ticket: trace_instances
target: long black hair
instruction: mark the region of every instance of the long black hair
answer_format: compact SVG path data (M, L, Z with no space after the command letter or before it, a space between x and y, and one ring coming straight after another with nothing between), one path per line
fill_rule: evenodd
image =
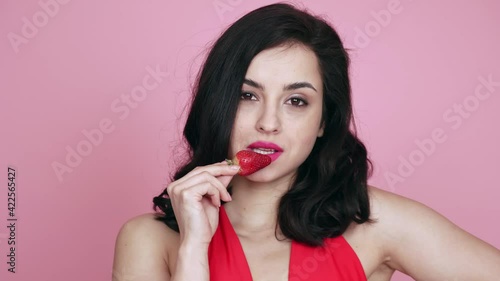
M323 112L324 133L322 137L318 138L308 158L299 166L289 190L281 197L278 209L278 223L283 234L288 238L313 246L323 245L323 238L341 235L353 221L357 223L371 222L367 182L373 171L373 163L368 159L365 145L358 139L352 112L351 89L349 77L349 56L338 34L326 20L284 2L261 7L252 11L242 17L226 29L211 48L202 67L199 72L193 90L193 97L190 110L183 133L189 147L188 161L179 167L171 180L177 180L196 167L223 161L227 156L231 132L241 94L241 87L251 61L261 51L275 47L293 44L301 44L311 49L318 58L323 84ZM153 198L154 210L161 209L163 214L155 219L165 222L171 229L180 232L165 188L161 194ZM353 131L349 128L353 122Z

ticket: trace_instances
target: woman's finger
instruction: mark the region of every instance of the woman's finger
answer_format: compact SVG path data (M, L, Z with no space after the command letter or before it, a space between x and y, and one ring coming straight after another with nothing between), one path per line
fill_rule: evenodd
M206 166L201 166L194 169L188 173L183 177L176 181L176 184L181 184L190 178L204 172L209 172L212 176L216 177L221 176L234 176L239 170L239 166L233 165L229 165L225 163L220 162L220 163L211 164Z
M206 171L204 171L188 179L182 183L177 185L176 189L181 189L188 188L192 186L206 182L210 182L213 186L217 188L222 196L221 197L226 201L230 201L231 197L228 191L227 192L227 187L219 180Z
M177 199L181 200L183 204L189 205L191 200L194 200L198 202L202 201L203 197L209 197L214 205L214 206L219 207L220 203L220 191L212 183L208 182L203 182L203 183L188 187L179 191L176 195Z

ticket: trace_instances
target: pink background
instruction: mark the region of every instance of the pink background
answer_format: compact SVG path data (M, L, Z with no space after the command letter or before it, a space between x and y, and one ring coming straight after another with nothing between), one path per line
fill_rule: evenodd
M171 156L183 124L183 107L206 47L229 24L250 10L275 1L220 0L216 1L59 1L42 0L40 3L54 3L46 9L37 1L1 0L0 5L0 131L0 160L2 188L0 192L0 280L110 280L115 239L120 226L131 217L151 211L152 198L162 190L173 164ZM359 133L375 163L375 175L370 180L370 184L417 200L435 209L469 232L500 249L498 165L500 134L497 123L500 119L500 85L479 88L479 94L488 95L480 100L473 96L482 78L500 82L500 39L498 35L500 1L388 1L302 1L313 12L327 16L345 40L345 46L356 49L352 54L352 77L354 106ZM16 259L16 275L7 273L7 166L16 167ZM138 92L150 68L158 67L167 74L142 99L129 106L119 98ZM104 120L112 129L86 151L84 131L95 131ZM444 139L425 155L416 143L432 136L434 130L441 130ZM79 147L87 155L70 167L66 160L68 150ZM398 170L398 166L412 158L413 174ZM68 166L71 171L58 176L53 167L55 163ZM464 103L467 117L460 117L453 107ZM391 184L386 174L400 175L400 181ZM392 280L413 280L399 273ZM24 26L34 22L35 31ZM376 15L391 15L390 19Z

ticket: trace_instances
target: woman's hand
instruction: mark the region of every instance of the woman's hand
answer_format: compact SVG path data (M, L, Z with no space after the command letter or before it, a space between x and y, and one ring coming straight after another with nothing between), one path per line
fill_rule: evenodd
M186 243L193 245L199 245L208 246L218 226L220 201L232 201L231 197L227 190L227 187L232 178L239 171L239 166L229 165L225 161L218 163L197 167L183 177L169 184L167 188L167 192L170 198L174 212L179 227L181 244Z

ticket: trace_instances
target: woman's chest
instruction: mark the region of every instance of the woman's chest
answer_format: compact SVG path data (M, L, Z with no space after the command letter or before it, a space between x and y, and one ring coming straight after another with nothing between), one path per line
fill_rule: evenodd
M327 251L319 251L319 249L300 248L295 244L276 240L272 241L250 241L240 238L240 243L253 281L263 281L274 280L281 281L313 279L318 276L315 271L322 271L326 274L321 275L321 280L329 280L324 278L332 277L337 274L345 276L350 274L352 267L340 268L336 270L345 271L341 274L331 267L342 265L334 261L340 259L350 260L348 263L361 265L364 275L368 277L368 281L389 281L394 271L388 268L384 263L384 257L382 248L379 242L373 237L366 233L361 233L359 228L357 232L348 232L343 235L346 243L342 243L343 239L336 239L334 244L325 246L331 248ZM336 253L335 244L341 244L342 250ZM354 253L354 256L344 254L350 251Z
M292 247L292 243L288 241L283 241L249 240L244 239L240 237L239 241L240 251L243 255L241 258L244 270L246 270L252 281L272 281L307 280L310 273L317 269L325 259L322 255L315 252L311 252L310 256L302 260L300 264L291 264ZM394 271L387 267L384 263L384 257L382 247L376 239L368 234L358 230L347 231L343 236L356 255L369 281L389 281ZM169 253L170 259L169 267L171 274L175 266L178 253L173 246L173 252ZM288 279L290 272L295 278Z
M279 241L247 241L243 239L240 239L242 249L245 255L246 261L253 281L288 281L289 268L291 252L291 242Z

